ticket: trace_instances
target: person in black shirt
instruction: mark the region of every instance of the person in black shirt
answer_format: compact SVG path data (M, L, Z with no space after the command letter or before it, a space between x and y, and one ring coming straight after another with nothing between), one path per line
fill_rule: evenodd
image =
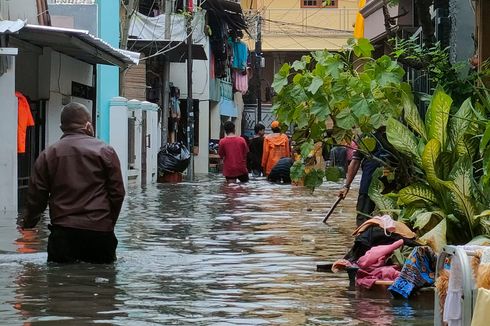
M291 183L290 171L292 164L293 166L294 161L292 158L286 157L282 157L276 164L272 169L270 173L267 177L267 180L278 183L287 183L287 184Z
M255 134L254 138L249 141L248 166L248 170L252 172L253 176L258 177L263 175L262 167L261 165L263 149L264 138L265 130L265 126L259 122L254 128Z
M391 147L387 141L385 131L380 128L373 135L376 140L376 147L371 153L372 156L368 156L359 149L354 151L351 163L349 164L345 183L338 196L344 198L348 193L351 184L360 167L362 169L362 173L356 209L358 213L356 219L357 226L359 226L370 218L369 216L371 215L375 208L375 203L370 198L368 194L373 175L377 168L383 166L383 162L389 157L389 150Z

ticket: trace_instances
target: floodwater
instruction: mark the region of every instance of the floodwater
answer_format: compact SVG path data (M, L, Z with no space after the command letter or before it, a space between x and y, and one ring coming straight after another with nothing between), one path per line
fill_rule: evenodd
M343 256L352 242L350 234L354 226L355 189L339 206L326 225L320 222L334 199L340 185L326 184L312 194L303 188L286 185L272 185L261 179L244 185L236 184L225 185L221 176L210 176L191 182L149 186L145 189L131 187L116 229L119 241L118 260L113 266L87 264L59 265L46 263L47 220L37 230L20 233L4 215L0 226L0 325L79 325L88 324L117 325L432 325L433 306L431 297L409 301L392 299L384 291L364 292L349 289L347 275L316 272L316 265L333 261Z

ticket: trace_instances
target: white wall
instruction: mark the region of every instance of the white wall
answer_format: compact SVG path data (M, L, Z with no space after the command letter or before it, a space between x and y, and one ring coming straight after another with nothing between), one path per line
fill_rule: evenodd
M7 72L0 76L0 94L1 104L0 109L1 113L0 126L0 154L0 212L17 212L17 118L17 99L15 95L15 57L8 57L10 67ZM9 215L0 215L3 217L9 217Z
M207 38L202 41L208 60L193 60L193 71L192 75L193 81L193 99L199 99L200 103L199 107L200 111L199 116L199 154L194 157L194 171L198 174L208 174L209 150L208 145L210 137L209 102L209 87L210 69L209 60L210 56ZM172 63L170 66L170 80L175 86L179 87L181 94L181 99L187 99L187 62L182 63Z
M37 9L36 0L0 0L0 15L2 19L7 20L14 20L18 19L25 20L30 24L39 24L37 16L38 14Z
M92 111L92 101L83 99L75 99L71 97L71 86L73 81L89 86L93 86L93 66L65 55L58 52L47 49L45 53L46 57L40 59L40 70L46 68L41 68L43 64L49 63L50 70L48 75L44 74L39 76L40 80L39 82L41 89L45 84L49 85L49 99L47 108L46 125L46 146L55 142L61 137L62 133L59 127L60 123L60 115L62 107L71 101L77 101L87 106L90 111ZM40 89L40 94L46 91Z

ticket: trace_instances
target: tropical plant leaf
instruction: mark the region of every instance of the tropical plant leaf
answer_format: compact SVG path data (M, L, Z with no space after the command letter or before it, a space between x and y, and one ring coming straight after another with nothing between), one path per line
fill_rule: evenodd
M437 190L443 190L443 182L438 176L436 170L436 163L441 151L441 146L440 142L436 139L431 139L426 145L422 157L422 166L424 170L427 180L431 186Z
M408 205L413 204L417 202L421 202L425 204L430 206L435 205L436 207L438 203L437 198L433 190L428 186L424 184L420 183L415 183L404 188L399 191L399 195L398 202L399 205Z
M432 97L426 116L426 126L428 133L428 139L435 139L439 141L440 145L443 150L446 148L447 140L447 125L449 118L449 114L452 102L451 97L444 92L441 88L437 88L435 92Z
M473 187L473 170L470 158L467 156L462 156L456 163L450 175L451 181L443 183L451 191L451 195L455 205L455 209L465 217L471 232L474 226L474 217L476 214L476 208L472 199Z
M429 212L422 212L418 214L414 217L415 221L414 226L413 224L414 229L418 229L421 230L432 225L431 229L437 225L441 220L445 218L445 214L441 211L431 211Z
M382 212L391 212L397 208L396 200L392 198L382 194L384 188L383 184L379 178L383 175L383 169L379 167L373 174L371 183L369 187L368 194L371 199L376 205L377 209Z
M447 226L446 219L443 219L438 225L418 239L419 241L428 245L437 253L443 252L441 251L447 243L446 236Z
M390 117L387 122L386 127L386 132L388 141L399 151L415 159L419 165L421 163L421 158L418 151L418 146L417 141L415 137L411 131L404 125L400 122Z
M339 181L342 175L340 168L335 166L330 166L325 169L325 176L327 181L335 182Z
M304 185L310 189L314 189L318 187L323 183L324 171L316 169L313 169L304 175Z
M449 124L451 137L450 138L453 148L459 148L458 144L464 141L464 136L468 129L472 121L473 114L473 110L471 102L471 99L466 99L463 103L454 116L451 117ZM458 152L458 156L463 153Z
M288 79L290 68L291 68L289 64L285 63L280 69L278 73L274 76L274 81L271 86L277 94L278 93L288 84Z
M404 118L408 125L416 132L427 142L427 134L425 125L421 118L412 96L406 92L402 92L401 97L404 110Z
M486 124L486 128L481 140L479 150L480 148L480 153L484 154L483 153L485 150L490 140L490 121Z
M313 95L317 93L318 89L323 85L323 79L315 76L316 77L313 77L312 81L308 89L308 91L312 93Z

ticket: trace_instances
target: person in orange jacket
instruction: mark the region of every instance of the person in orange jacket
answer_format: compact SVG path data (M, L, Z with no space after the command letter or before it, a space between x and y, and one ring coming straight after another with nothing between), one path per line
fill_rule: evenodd
M289 140L287 136L281 132L280 123L277 121L273 121L271 124L272 134L266 136L264 140L262 162L263 171L266 176L269 175L272 169L281 158L290 156L290 151Z

